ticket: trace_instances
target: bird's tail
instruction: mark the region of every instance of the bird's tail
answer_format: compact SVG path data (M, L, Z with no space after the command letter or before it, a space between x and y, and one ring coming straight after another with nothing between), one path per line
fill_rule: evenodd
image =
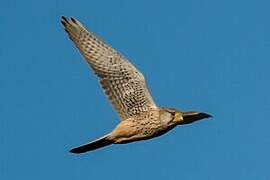
M107 135L106 135L98 139L88 143L74 148L69 151L72 153L76 153L76 154L80 153L84 153L90 151L100 148L110 145L114 143L113 141L108 139L109 134Z

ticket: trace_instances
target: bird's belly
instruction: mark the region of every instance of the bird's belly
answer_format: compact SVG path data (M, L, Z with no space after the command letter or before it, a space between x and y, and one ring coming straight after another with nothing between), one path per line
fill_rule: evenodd
M173 128L174 127L165 127L160 124L155 124L155 126L154 127L149 125L142 126L141 128L130 128L129 131L127 127L126 131L127 129L128 133L124 133L117 137L115 137L114 142L117 144L123 144L132 142L136 141L145 140L160 136L164 134Z

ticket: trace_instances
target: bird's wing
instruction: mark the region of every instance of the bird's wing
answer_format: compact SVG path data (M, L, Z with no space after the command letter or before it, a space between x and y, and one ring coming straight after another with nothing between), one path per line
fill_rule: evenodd
M68 19L63 16L61 21L64 26L66 31L71 39L79 50L95 73L99 78L101 84L108 98L111 102L114 108L118 113L123 120L154 108L157 108L150 94L148 89L143 75L126 59L119 53L111 47L104 42L98 38L91 32L86 29L79 21L73 18Z

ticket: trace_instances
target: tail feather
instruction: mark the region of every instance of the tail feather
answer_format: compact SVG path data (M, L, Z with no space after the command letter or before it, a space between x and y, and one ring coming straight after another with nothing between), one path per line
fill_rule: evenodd
M76 147L70 150L71 153L76 153L76 154L80 153L84 153L90 151L110 145L114 143L113 141L108 139L108 135L106 135L102 137L89 143L82 145L78 147Z

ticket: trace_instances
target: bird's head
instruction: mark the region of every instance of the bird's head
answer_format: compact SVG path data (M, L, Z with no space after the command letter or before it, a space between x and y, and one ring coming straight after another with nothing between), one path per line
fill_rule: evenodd
M171 117L171 123L179 125L183 125L192 123L196 121L201 120L203 119L212 117L211 115L203 112L189 111L191 112L182 112L177 110L173 108L166 108L164 109L166 113L163 114ZM165 119L164 117L163 119Z

